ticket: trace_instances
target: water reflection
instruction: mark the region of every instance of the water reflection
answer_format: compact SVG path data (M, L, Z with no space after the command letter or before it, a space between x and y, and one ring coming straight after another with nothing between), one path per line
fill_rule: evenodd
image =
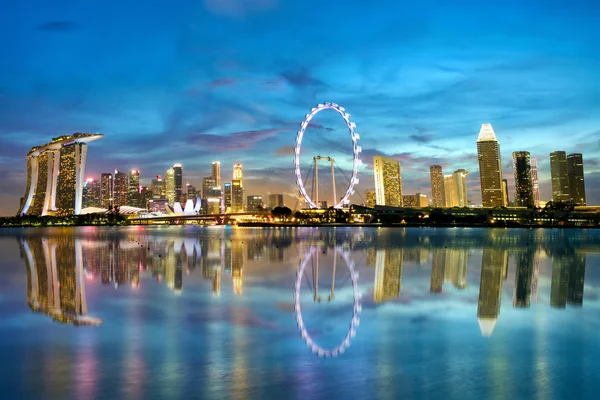
M32 311L41 313L49 316L54 320L61 323L79 325L97 325L102 324L102 320L89 316L85 286L85 275L83 271L82 246L82 240L70 237L34 238L19 238L20 245L27 273L27 303Z

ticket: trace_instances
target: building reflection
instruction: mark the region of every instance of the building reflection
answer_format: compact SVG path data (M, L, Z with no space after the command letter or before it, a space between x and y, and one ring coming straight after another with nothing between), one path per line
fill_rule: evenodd
M534 267L534 259L535 259L533 251L525 251L518 254L516 258L515 282L513 296L513 306L519 308L526 308L530 307L532 287L533 288L532 282Z
M482 265L477 315L478 320L482 335L487 337L491 336L498 320L500 312L503 279L505 272L506 250L499 248L484 248L482 256Z
M403 250L398 248L385 248L383 249L377 249L376 256L376 263L374 295L374 302L379 303L391 300L400 296L402 276L403 258Z
M77 325L102 325L102 320L88 315L87 299L85 289L85 276L83 268L82 243L80 239L65 235L54 237L37 237L19 238L27 272L27 302L32 311L42 313L61 323Z
M582 306L583 302L584 281L585 277L586 255L582 253L576 253L572 248L566 248L554 252L552 259L552 274L550 300L550 306L553 308L565 309L568 304L575 307Z

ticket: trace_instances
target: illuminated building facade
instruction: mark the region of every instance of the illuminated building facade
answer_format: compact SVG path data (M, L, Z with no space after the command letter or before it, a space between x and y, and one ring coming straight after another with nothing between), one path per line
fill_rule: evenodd
M244 190L241 180L232 180L231 184L232 186L231 190L232 194L232 203L231 208L232 212L244 212Z
M284 206L283 195L281 194L269 194L269 207L271 210L277 207L282 207Z
M442 167L438 165L430 166L430 175L432 194L432 207L445 207L446 201L445 195L444 176L442 171Z
M243 187L243 180L242 173L243 165L239 163L237 163L233 165L233 175L232 180L238 180L240 184L241 187Z
M366 206L370 208L374 208L376 204L376 191L373 189L371 189L366 191Z
M228 183L224 183L223 187L224 203L224 207L226 212L231 212L232 206L232 186L231 182L226 182Z
M540 207L540 198L539 185L538 176L537 157L534 157L531 161L531 171L532 185L533 199L535 207Z
M101 173L101 192L100 196L101 200L101 207L107 209L112 208L113 202L113 177L111 173Z
M189 200L196 201L197 196L197 192L196 187L188 183L186 185L186 200Z
M482 201L483 207L499 207L504 206L502 188L502 173L500 151L500 147L491 124L482 124L477 141L477 149L479 166L480 178Z
M165 186L167 202L172 207L176 201L179 201L179 199L176 199L175 182L175 172L174 168L170 168L166 171L165 182Z
M204 177L202 183L202 196L203 198L207 198L212 196L214 197L215 196L216 180L213 176L207 176L209 177Z
M127 205L135 207L140 207L145 208L142 204L140 193L140 177L139 170L134 169L130 171L129 179L128 201Z
M552 187L553 202L566 202L570 201L569 179L568 172L567 160L565 151L557 151L550 153L550 163Z
M182 204L185 203L185 199L186 198L182 197L183 193L183 168L181 164L177 163L173 165L174 177L174 181L175 201L181 202Z
M113 207L120 207L127 206L129 201L129 188L128 175L115 169L114 173L113 184Z
M152 180L151 184L152 196L154 200L165 199L166 199L166 191L165 182L160 175L157 176Z
M502 182L502 205L505 206L505 207L509 205L509 194L508 183L507 179L503 179Z
M403 200L403 207L407 207L420 208L428 207L428 199L427 195L420 193L418 193L414 195L404 195L402 196Z
M533 189L532 174L531 170L530 153L526 151L519 151L517 152L513 152L513 168L515 183L515 206L520 207L534 207Z
M453 176L458 202L458 207L468 207L469 205L468 201L466 176L468 175L468 171L464 169L459 169L453 172Z
M570 199L575 205L586 206L586 196L585 189L584 172L582 154L578 153L574 153L567 156L567 163L568 179Z
M212 174L212 175L215 180L215 186L221 188L221 177L220 162L218 161L214 161L211 166Z
M247 211L252 212L256 212L262 210L264 207L262 196L256 195L250 195L248 196L247 197Z
M444 183L445 203L445 207L457 207L459 204L458 198L458 194L456 188L456 184L453 175L445 175L444 178Z
M382 156L374 156L373 160L374 164L374 172L376 196L376 201L377 205L382 205L402 207L402 192L401 169L400 164L398 161Z
M84 184L83 192L82 208L93 207L102 207L101 200L101 185L99 181L91 178L88 178Z
M76 134L54 138L51 142L31 149L27 156L27 176L26 191L19 210L19 215L79 214L82 208L85 167L88 142L102 138L102 134L90 134L76 133Z

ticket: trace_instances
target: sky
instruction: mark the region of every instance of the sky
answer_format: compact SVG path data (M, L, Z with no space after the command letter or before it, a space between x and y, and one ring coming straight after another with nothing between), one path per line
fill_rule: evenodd
M4 5L0 14L0 150L0 215L14 215L26 187L26 154L31 147L48 142L52 137L77 132L101 132L105 137L90 144L85 176L98 178L103 171L139 169L143 185L178 161L184 168L184 181L199 187L213 160L221 160L223 181L229 181L233 163L243 163L246 194L286 193L285 202L294 207L298 191L295 183L292 154L297 130L308 111L320 102L335 102L345 107L356 124L363 152L355 203L363 203L364 191L373 187L372 156L385 155L401 161L404 194L430 193L429 165L441 164L446 174L460 168L468 169L469 200L481 203L475 141L482 123L491 123L500 143L504 175L513 187L511 152L525 150L538 158L541 196L550 200L549 153L556 150L583 153L588 204L600 204L600 24L600 3L594 0L485 1L392 1L180 0L176 2L124 0L110 1L25 0ZM318 120L307 132L303 160L317 147L326 156L351 145L341 117ZM349 174L349 155L335 162ZM345 188L343 179L338 179L339 190Z

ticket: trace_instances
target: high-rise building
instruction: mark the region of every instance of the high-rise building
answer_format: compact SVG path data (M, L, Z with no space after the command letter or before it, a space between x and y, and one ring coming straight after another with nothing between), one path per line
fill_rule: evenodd
M111 173L101 173L101 207L107 209L113 208L113 177Z
M27 174L26 191L19 209L19 215L38 215L57 214L62 215L79 214L82 208L85 167L88 142L102 138L102 134L90 134L76 133L55 138L50 142L40 146L33 147L27 155Z
M236 213L237 212L244 212L244 189L240 180L232 180L231 184L233 189L231 189L232 193L231 208L232 212Z
M420 193L418 193L414 195L403 195L403 207L422 208L428 207L428 199L427 195Z
M499 144L491 124L482 124L477 141L477 147L480 177L482 200L483 207L500 207L504 205L502 191L502 174L500 150Z
M174 173L175 195L175 201L180 201L183 205L185 202L185 198L183 195L183 168L181 164L177 163L173 167Z
M445 207L446 203L445 191L444 180L444 176L442 171L442 167L438 165L430 166L430 175L432 194L432 207Z
M444 183L445 203L445 207L458 207L459 203L458 196L456 189L456 184L453 175L444 175Z
M366 206L370 208L374 208L376 204L376 191L373 189L371 189L366 191Z
M83 193L82 208L93 207L101 208L101 186L99 181L91 178L88 178L84 184Z
M508 206L510 201L509 196L508 182L507 179L503 179L502 182L502 205L506 207Z
M582 154L578 153L568 154L567 159L568 181L569 187L570 199L574 204L586 206L586 200L584 176L584 172Z
M402 192L401 169L400 164L398 161L382 156L374 156L373 160L374 164L374 172L376 196L376 203L379 205L402 207Z
M186 186L186 201L189 200L191 200L195 202L197 197L197 192L196 187L192 185L189 183L187 183Z
M566 155L566 151L556 151L551 153L550 154L550 163L552 186L552 194L554 202L566 202L570 201L569 179Z
M247 211L252 212L256 212L261 210L264 206L262 199L262 196L256 195L251 195L247 196Z
M269 194L269 207L271 210L277 207L282 207L284 206L283 195L281 194Z
M202 196L203 198L207 198L210 196L214 196L214 192L216 187L217 187L216 182L216 180L214 176L207 176L209 177L204 177L202 183Z
M515 206L520 207L534 207L533 189L532 174L531 170L530 153L526 151L519 151L517 152L513 152L513 168L515 183Z
M152 195L154 200L165 199L166 199L166 191L165 182L162 178L161 175L157 175L155 179L152 180L151 185Z
M243 183L242 172L243 165L239 163L237 163L233 165L233 180L238 180L239 182L240 187L243 187Z
M491 336L498 319L500 312L503 277L503 269L504 253L506 250L494 248L483 248L482 265L477 315L480 328L483 336L487 337Z
M224 198L224 207L226 212L231 212L232 204L232 186L231 182L227 182L223 184L224 192L223 190Z
M459 169L453 172L453 176L457 195L458 203L458 207L468 207L469 205L468 201L467 188L466 176L468 175L468 171L464 169Z
M176 197L175 184L175 172L174 168L169 168L166 172L165 183L166 191L166 195L167 201L170 206L173 206L175 202L177 202L180 200Z
M532 183L533 199L535 207L540 207L540 198L539 187L538 176L537 157L534 157L531 161L531 169Z
M212 162L212 176L214 177L215 181L215 186L221 188L221 180L220 163L219 161L216 161Z
M138 199L138 205L137 207L145 209L149 209L149 202L153 200L153 193L151 189L147 186L140 186L139 188Z
M129 193L128 195L129 199L127 205L134 207L144 207L140 204L142 203L140 195L140 179L139 170L134 169L130 171L129 178Z
M113 183L113 203L114 207L118 207L127 206L129 201L129 188L128 175L115 169L114 174Z

